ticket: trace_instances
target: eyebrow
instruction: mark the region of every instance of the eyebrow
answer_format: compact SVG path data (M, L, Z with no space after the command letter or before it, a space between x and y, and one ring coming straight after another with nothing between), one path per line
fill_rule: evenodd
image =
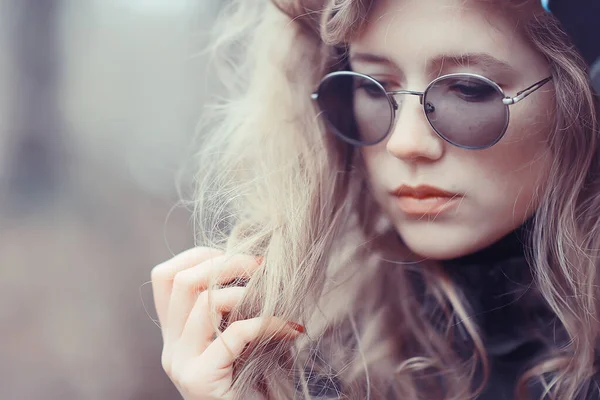
M380 64L384 64L396 67L395 63L390 60L389 58L373 54L367 53L355 53L350 55L349 59L350 63L356 62L356 61L360 62L369 63Z
M504 61L497 59L488 53L478 52L480 53L447 54L438 56L428 62L427 70L436 70L441 71L448 63L452 66L478 66L487 69L493 69L499 72L510 73L514 73L515 69L511 65ZM370 53L355 53L350 56L350 63L357 62L363 62L368 63L381 64L399 69L399 68L390 58Z
M444 64L448 62L453 65L464 66L478 66L487 69L493 69L502 72L515 72L515 69L508 63L500 60L487 53L465 53L467 54L453 55L446 55L438 57L431 61L431 65L438 66L442 69Z

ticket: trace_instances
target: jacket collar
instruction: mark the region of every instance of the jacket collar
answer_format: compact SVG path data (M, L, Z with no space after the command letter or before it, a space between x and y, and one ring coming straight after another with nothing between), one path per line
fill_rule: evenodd
M446 272L454 282L470 307L472 317L479 328L488 354L493 357L510 358L533 355L519 350L525 347L538 350L548 345L556 345L555 341L562 337L554 328L559 325L554 314L536 288L530 266L526 258L525 250L530 244L529 235L532 223L532 218L517 229L490 246L473 254L442 262Z

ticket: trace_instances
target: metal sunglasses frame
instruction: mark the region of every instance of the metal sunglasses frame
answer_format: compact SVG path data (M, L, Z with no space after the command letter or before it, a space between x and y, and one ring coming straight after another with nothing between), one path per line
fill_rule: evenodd
M506 132L509 122L510 117L509 106L519 102L540 88L548 82L552 80L551 76L543 79L520 91L514 96L507 96L500 86L495 82L488 78L477 74L467 73L456 73L443 75L433 80L427 87L424 92L407 90L387 91L379 81L368 75L352 71L336 71L326 75L322 78L316 91L311 94L311 100L319 101L319 91L326 81L337 76L355 76L367 79L373 83L385 93L387 97L392 117L388 131L383 135L381 139L371 143L364 143L345 136L338 132L334 126L334 134L348 143L358 147L374 145L382 141L388 136L395 126L397 120L396 115L399 105L394 96L407 94L419 96L420 104L423 105L423 111L427 120L438 136L445 141L455 146L465 149L477 150L488 148L499 142ZM505 124L501 132L493 142L484 146L467 146L456 143L450 140L437 130L430 120L427 114L426 105L422 102L430 89L439 81L454 77L469 77L479 79L489 84L499 92L503 97L501 100L506 110Z

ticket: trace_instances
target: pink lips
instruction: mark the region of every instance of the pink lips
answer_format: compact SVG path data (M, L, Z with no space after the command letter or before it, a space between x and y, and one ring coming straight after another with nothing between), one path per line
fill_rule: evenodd
M446 191L432 186L422 185L415 187L403 185L389 193L396 197L396 201L399 207L405 214L412 215L437 215L459 204L460 201L463 196L459 194Z

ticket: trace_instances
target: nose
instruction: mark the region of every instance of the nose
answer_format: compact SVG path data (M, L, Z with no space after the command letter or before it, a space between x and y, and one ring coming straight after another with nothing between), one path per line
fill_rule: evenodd
M435 132L427 120L423 111L423 106L419 104L419 99L414 96L407 96L401 99L400 106L397 112L394 126L386 144L386 148L389 153L397 158L413 162L418 160L427 161L436 161L442 157L445 147L444 141Z

